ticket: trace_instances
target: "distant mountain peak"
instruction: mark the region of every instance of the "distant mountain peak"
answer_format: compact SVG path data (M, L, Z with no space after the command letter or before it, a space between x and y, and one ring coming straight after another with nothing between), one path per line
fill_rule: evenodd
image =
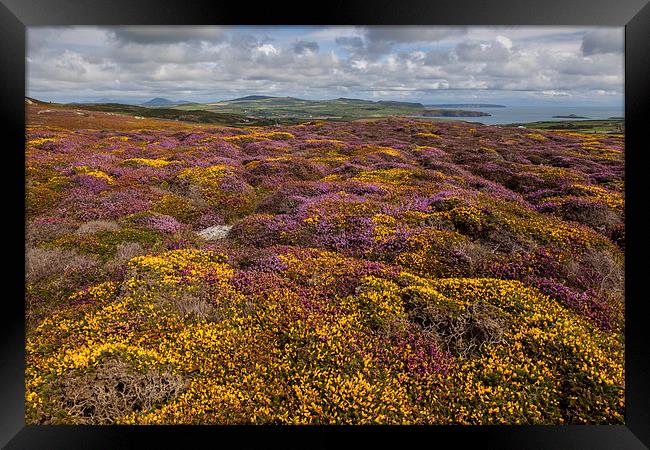
M141 104L143 106L155 106L176 105L185 103L189 103L190 102L182 100L176 101L170 100L165 98L157 97Z

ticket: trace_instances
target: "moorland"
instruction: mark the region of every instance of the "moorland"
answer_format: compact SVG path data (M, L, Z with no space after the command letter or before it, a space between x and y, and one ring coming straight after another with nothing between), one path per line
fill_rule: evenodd
M290 115L279 102L265 115L248 111L251 101L241 100L226 110L196 112L187 104L159 108L46 104L32 100L26 107L26 421L31 424L224 424L257 423L324 424L334 423L503 424L599 424L624 423L624 137L615 121L558 130L558 123L500 126L400 117L355 117L355 107L336 105L337 110L315 110L304 104L302 120L284 123L266 121ZM344 116L350 120L307 120L305 116ZM376 105L403 111L404 105Z
M248 125L263 125L271 123L286 124L315 119L346 120L400 116L439 117L474 117L491 116L485 112L462 109L458 107L430 108L420 103L391 101L374 101L350 98L341 98L326 100L308 100L292 97L277 97L258 95L253 95L233 99L206 103L176 102L160 98L138 105L123 105L114 103L82 104L74 105L82 108L104 111L123 112L150 117L173 118L173 110L179 120L188 121L187 116L180 116L180 110L202 118L232 115L232 117L239 116L257 121ZM194 122L208 121L189 119ZM266 123L258 122L266 119Z

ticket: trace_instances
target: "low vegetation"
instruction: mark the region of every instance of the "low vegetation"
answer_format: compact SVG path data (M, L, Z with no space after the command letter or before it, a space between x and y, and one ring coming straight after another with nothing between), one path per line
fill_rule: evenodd
M624 423L624 141L622 135L508 127L400 118L245 128L130 118L94 111L87 117L70 109L29 104L26 143L27 204L26 263L26 419L29 424L226 424L259 423L322 424L336 423L429 424L601 424ZM200 231L220 225L229 231L210 241Z

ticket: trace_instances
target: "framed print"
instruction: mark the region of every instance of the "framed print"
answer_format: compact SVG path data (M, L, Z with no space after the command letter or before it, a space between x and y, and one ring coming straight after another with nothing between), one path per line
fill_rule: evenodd
M167 445L231 435L245 443L252 438L352 439L379 436L383 440L427 439L493 448L643 448L649 444L647 333L642 323L644 118L648 103L650 7L643 2L421 2L331 3L316 15L279 4L262 11L238 4L98 1L4 2L1 18L5 139L9 208L5 221L18 238L7 239L9 264L3 348L3 444L10 448L139 447L158 437Z

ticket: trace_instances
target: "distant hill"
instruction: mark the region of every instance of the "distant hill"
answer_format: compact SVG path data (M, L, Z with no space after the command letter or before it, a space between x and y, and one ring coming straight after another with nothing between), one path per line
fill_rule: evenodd
M397 116L441 117L466 117L487 116L491 115L484 112L458 109L429 109L420 103L384 100L378 101L341 97L336 99L322 100L309 100L292 97L276 97L260 95L252 95L231 100L200 104L182 105L174 106L175 109L186 110L200 110L224 113L237 114L262 118L286 120L312 120L316 119L343 120L352 120L364 118L375 118Z
M235 99L227 100L228 102L247 101L262 100L267 99L278 98L278 97L259 95L250 95L248 96L240 97Z
M374 103L374 102L367 100L350 98L340 97L332 101L350 102L355 103Z
M91 100L85 100L60 103L58 104L65 105L93 104L116 104L135 105L139 104L137 100L133 99L116 98L112 98L102 97L103 98L98 98Z
M184 110L166 107L148 107L115 103L108 103L94 104L80 103L78 104L67 104L68 108L72 106L82 110L110 112L142 117L155 118L188 122L214 124L230 126L265 126L274 125L282 122L275 119L245 116L240 114L215 112L204 110Z
M407 107L420 108L424 108L424 105L420 103L407 102L395 101L378 101L377 103L389 106L400 106Z
M81 102L79 103L119 103L132 104L137 102L132 101L124 102L119 99L102 97L95 100L91 101L90 100Z
M190 103L190 102L182 100L174 101L164 98L157 97L141 104L141 106L167 106L185 104Z
M466 103L459 103L457 104L450 103L446 104L427 104L426 107L449 108L505 108L505 105L493 104L476 103L472 104Z
M420 103L393 101L375 101L359 99L342 98L327 100L308 100L291 97L277 97L253 95L232 100L213 103L182 103L163 98L155 98L141 105L129 105L117 102L73 103L66 105L81 109L119 113L147 117L202 123L207 123L237 126L259 126L295 123L314 120L350 120L401 116L422 117L467 117L490 116L487 112L458 109L434 109L426 108ZM26 102L39 102L26 97Z

